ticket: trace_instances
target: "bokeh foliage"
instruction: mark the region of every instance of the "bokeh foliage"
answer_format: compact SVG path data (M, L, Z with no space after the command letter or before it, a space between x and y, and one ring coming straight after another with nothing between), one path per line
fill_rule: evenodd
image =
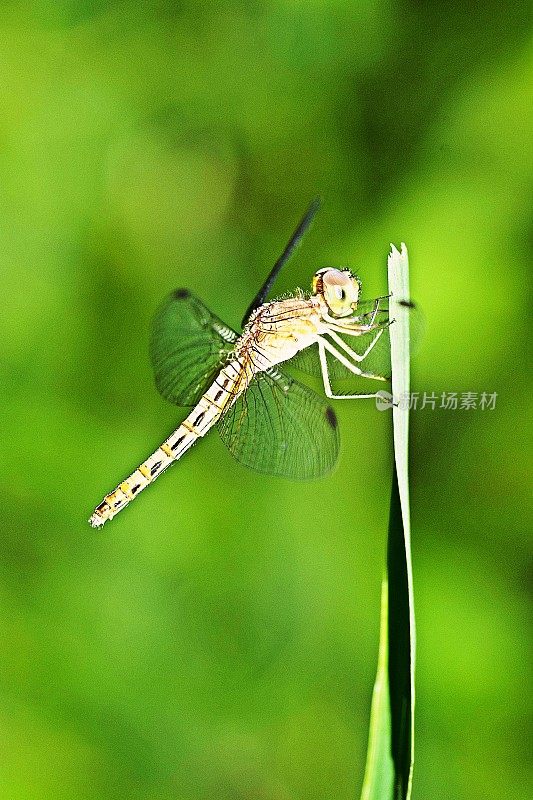
M418 410L411 416L413 554L418 624L417 756L414 800L511 800L531 794L526 747L527 608L526 409L530 398L523 374L533 179L528 3L249 1L206 3L12 0L0 8L0 142L1 376L4 389L1 580L2 693L0 794L11 800L72 798L324 800L356 797L364 767L370 699L377 652L380 587L390 488L390 419L370 404L337 403L344 449L337 473L321 483L295 484L254 474L238 466L213 434L98 535L85 522L95 504L170 432L182 413L156 396L146 354L151 313L170 288L187 285L234 327L309 200L320 192L326 205L297 258L280 278L279 291L307 284L315 267L350 264L361 275L366 296L384 292L389 241L408 243L413 293L427 316L426 338L414 365L415 391L498 392L495 411Z

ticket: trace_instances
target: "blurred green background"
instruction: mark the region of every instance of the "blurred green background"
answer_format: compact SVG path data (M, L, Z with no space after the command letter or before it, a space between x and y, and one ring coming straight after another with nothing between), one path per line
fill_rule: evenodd
M318 483L299 484L253 474L235 463L214 432L100 534L85 522L99 500L159 444L186 414L157 397L147 357L149 322L158 302L175 286L188 286L234 328L312 196L323 195L323 209L297 257L280 277L278 292L307 285L316 267L350 264L361 276L366 297L385 291L388 242L408 243L414 296L424 308L428 330L413 367L415 391L498 392L495 410L419 410L412 415L412 516L418 647L415 800L483 800L532 796L528 763L527 432L524 418L530 400L524 372L531 223L532 155L530 5L525 2L307 2L240 0L215 3L39 0L0 4L0 224L3 432L1 586L1 733L0 796L12 800L130 798L137 800L346 800L358 796L365 760L370 702L377 655L379 602L391 472L390 419L370 402L336 403L344 446L336 474Z

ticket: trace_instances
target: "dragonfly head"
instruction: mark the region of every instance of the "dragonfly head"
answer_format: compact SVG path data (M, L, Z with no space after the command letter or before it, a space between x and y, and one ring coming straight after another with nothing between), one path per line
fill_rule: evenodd
M349 269L324 268L317 271L313 277L312 286L312 291L314 295L322 296L333 316L338 317L345 317L351 315L357 307L361 286L359 279L353 275Z

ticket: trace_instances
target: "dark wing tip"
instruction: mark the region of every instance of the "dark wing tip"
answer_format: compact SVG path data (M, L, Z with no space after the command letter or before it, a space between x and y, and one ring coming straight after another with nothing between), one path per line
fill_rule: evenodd
M398 305L404 307L412 309L416 308L416 306L414 302L409 300L400 300L399 302L398 300Z
M172 296L176 299L186 299L190 297L191 295L188 289L183 288L179 288L174 291Z
M328 406L325 413L327 421L334 430L338 427L338 421L335 413L332 407Z

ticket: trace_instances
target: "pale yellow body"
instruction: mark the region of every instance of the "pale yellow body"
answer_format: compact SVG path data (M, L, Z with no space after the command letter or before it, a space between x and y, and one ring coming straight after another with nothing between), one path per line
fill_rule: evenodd
M276 301L263 305L253 314L242 335L237 342L235 348L236 356L244 358L254 356L254 363L258 372L289 360L301 350L315 343L319 334L323 332L322 313L323 301L316 297L306 298L302 296Z

